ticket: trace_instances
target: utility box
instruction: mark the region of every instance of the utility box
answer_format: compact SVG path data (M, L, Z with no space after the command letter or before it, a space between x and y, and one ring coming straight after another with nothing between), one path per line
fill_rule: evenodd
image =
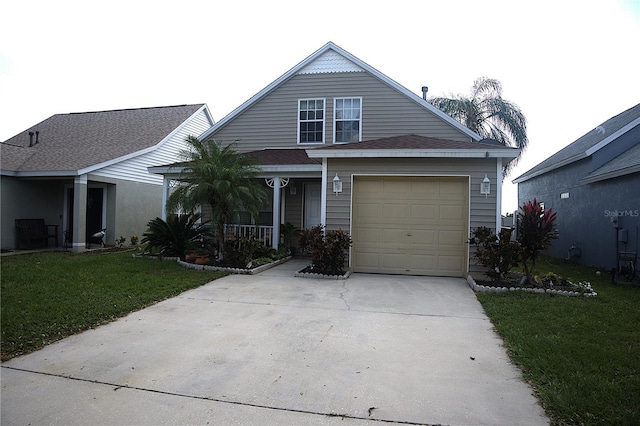
M622 228L618 230L618 242L625 243L629 242L628 241L628 231L626 228Z

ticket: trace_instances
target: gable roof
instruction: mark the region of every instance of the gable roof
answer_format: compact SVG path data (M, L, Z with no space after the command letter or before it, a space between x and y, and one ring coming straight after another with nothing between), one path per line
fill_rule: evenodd
M469 158L515 158L521 150L511 147L506 147L488 139L480 142L466 142L428 137L413 134L409 134L359 142L306 149L309 158L336 158L375 157L379 158L400 157L446 157Z
M331 42L329 42L320 48L234 110L201 135L201 139L205 139L232 120L261 99L293 77L298 74L337 72L367 72L420 106L434 114L475 141L482 139L479 135L414 93L348 52Z
M161 143L187 120L202 109L207 108L204 104L116 110L96 112L57 114L31 127L0 144L2 164L0 168L5 172L23 173L36 172L60 172L73 174L96 165L151 149ZM38 132L38 144L34 134L32 147L29 132Z
M513 180L513 183L519 183L588 157L640 124L640 103L615 116L604 122L575 141L551 156L520 176Z

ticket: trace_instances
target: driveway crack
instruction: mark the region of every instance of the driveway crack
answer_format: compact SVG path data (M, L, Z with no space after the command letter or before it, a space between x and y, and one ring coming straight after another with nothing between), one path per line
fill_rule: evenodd
M342 300L349 311L351 310L351 306L350 305L345 298L345 294L349 292L350 291L346 286L346 280L342 280L342 289L340 292L340 299Z
M124 384L119 384L102 381L44 372L21 368L8 366L3 366L0 368L28 373L37 374L45 376L62 378L68 380L90 383L113 387L114 392L121 389L153 393L175 397L209 401L226 404L295 413L332 417L340 417L344 419L365 420L369 422L390 423L407 425L440 426L429 423L388 419L373 418L344 413L325 412L302 409L289 408L237 401L206 396L199 396L176 392L141 387ZM371 415L371 411L377 407L371 407L368 414Z

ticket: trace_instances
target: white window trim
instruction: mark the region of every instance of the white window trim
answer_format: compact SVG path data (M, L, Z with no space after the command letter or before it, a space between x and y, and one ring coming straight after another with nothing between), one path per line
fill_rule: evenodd
M321 145L325 143L326 137L326 98L299 98L297 101L297 144L305 146L312 145ZM300 139L300 101L309 101L311 100L315 101L322 100L323 102L323 117L322 121L323 123L322 142L301 142Z
M354 99L358 99L360 102L360 118L358 119L359 123L359 127L358 142L362 140L362 127L363 105L362 97L353 96L355 97L340 97L334 98L333 103L333 143L338 145L350 143L352 142L338 142L336 137L337 133L336 118L336 113L337 107L336 108L337 100ZM339 120L342 121L356 121L354 120Z

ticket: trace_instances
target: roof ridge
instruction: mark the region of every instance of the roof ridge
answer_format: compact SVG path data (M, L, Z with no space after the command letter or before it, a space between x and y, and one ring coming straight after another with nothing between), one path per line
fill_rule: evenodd
M203 103L199 104L185 104L175 105L161 106L149 107L129 108L125 108L108 110L94 111L76 112L72 112L65 114L56 114L59 115L74 115L89 114L104 113L115 112L132 111L143 110L158 109L173 108L193 106L202 106L205 104Z

